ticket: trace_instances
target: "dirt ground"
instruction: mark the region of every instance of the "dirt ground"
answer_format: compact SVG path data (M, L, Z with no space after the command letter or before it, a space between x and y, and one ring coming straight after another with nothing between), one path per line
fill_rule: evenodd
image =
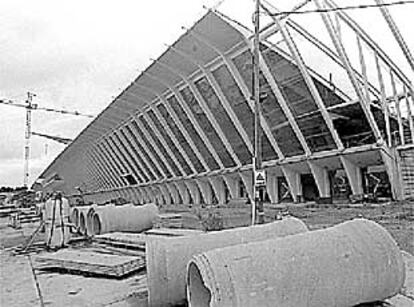
M31 259L36 256L13 256L9 250L13 246L25 242L37 225L26 226L20 230L15 230L7 226L7 219L0 219L0 306L146 306L145 299L142 295L142 289L146 283L145 271L140 272L125 279L119 280L89 277L32 270ZM282 204L265 206L265 218L267 222L285 215L290 215L300 218L312 229L324 228L357 217L363 217L376 221L385 227L395 239L402 250L409 252L403 255L410 265L407 269L407 280L403 295L398 296L389 301L390 305L379 304L370 306L382 306L409 307L413 306L414 296L414 256L414 219L414 202L394 203L362 205L339 204L333 205L317 205L312 203L302 204ZM180 206L165 206L161 211L179 213L183 216L182 227L201 229L227 228L250 225L250 206L229 208L225 207L213 207L203 208L199 206ZM42 240L41 235L38 240Z

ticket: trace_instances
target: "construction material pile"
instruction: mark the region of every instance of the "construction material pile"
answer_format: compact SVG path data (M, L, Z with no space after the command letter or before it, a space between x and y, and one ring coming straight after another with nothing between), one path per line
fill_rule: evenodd
M301 233L307 231L306 225L298 219L294 218L289 218L281 221L262 225L211 232L204 234L174 238L152 240L148 242L146 246L147 268L149 299L150 306L164 306L184 303L186 299L186 267L192 256L210 250L218 248L290 235Z
M101 234L113 232L140 232L152 228L154 223L158 216L158 207L154 204L147 204L142 206L138 206L131 204L127 204L119 206L112 204L101 206L95 204L90 206L82 206L73 208L71 216L71 221L83 235L91 236Z
M356 219L323 230L309 231L303 222L294 218L288 218L280 221L264 225L214 232L192 236L154 240L147 242L146 256L148 280L149 306L171 306L187 302L191 306L340 306L347 307L369 302L380 301L395 295L401 290L405 280L405 269L401 253L395 241L385 229L376 223L365 219Z
M194 256L188 266L188 300L190 306L352 306L366 302L380 301L398 293L404 284L405 276L403 259L398 247L393 239L384 228L368 220L359 219L340 224L328 229L309 232L283 238L256 242L213 250Z

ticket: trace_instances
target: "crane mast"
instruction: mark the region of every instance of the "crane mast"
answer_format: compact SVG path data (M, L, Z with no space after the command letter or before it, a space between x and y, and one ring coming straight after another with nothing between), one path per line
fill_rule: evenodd
M69 144L71 141L71 139L63 138L32 132L31 126L32 124L32 110L39 110L48 112L52 112L69 115L81 116L91 118L95 117L92 115L79 113L78 111L68 110L63 110L51 108L39 107L37 104L33 103L33 99L36 95L33 93L27 92L27 98L24 104L13 103L13 101L0 99L0 104L17 107L24 108L26 109L25 132L24 157L24 172L23 183L24 187L28 188L29 178L29 170L30 150L30 146L31 136L35 135L47 138L65 144Z
M28 92L27 94L28 96L26 102L26 117L25 138L24 160L24 175L23 186L27 188L28 187L29 177L29 170L30 150L30 141L32 133L31 132L31 113L32 109L36 109L37 105L32 102L35 95L35 94Z

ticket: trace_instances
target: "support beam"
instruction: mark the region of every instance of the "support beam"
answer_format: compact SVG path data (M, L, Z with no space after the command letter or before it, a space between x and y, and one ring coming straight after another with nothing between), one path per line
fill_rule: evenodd
M164 186L166 186L172 198L174 204L181 204L180 195L179 197L179 192L176 187L173 183L168 183Z
M386 137L388 147L392 147L391 127L390 126L390 111L388 105L388 103L386 97L385 86L378 56L375 53L375 59L378 78L379 85L380 87L380 99L385 123Z
M197 184L200 190L203 197L204 201L206 205L212 205L213 199L213 192L210 184L207 179L195 179L195 181Z
M378 142L383 143L382 137L373 115L369 107L370 106L370 102L366 100L366 98L362 92L360 86L352 69L352 66L344 48L335 31L330 16L326 13L321 13L323 21L338 55L341 59L344 65L350 81L355 91L362 109L367 119L371 129L375 137ZM321 4L320 0L314 0L315 3L318 9L325 9L325 7Z
M181 173L187 175L184 171L183 167L179 162L176 157L172 152L172 148L169 147L168 144L156 127L157 127L148 114L148 111L152 110L154 114L157 119L161 124L168 135L180 153L187 162L193 173L197 173L193 164L182 147L180 143L175 137L175 136L170 129L168 125L162 117L158 112L158 110L153 106L155 105L150 103L143 98L140 99L144 100L148 104L149 108L147 111L142 114L143 117L147 116L146 120L151 127L151 128L157 135L157 136L162 143L168 153L175 164L179 169ZM164 98L158 94L155 90L136 84L136 85L149 91L156 95L159 101L164 101ZM153 79L152 75L146 72L143 72L148 76Z
M251 171L246 171L244 172L239 172L239 175L246 189L246 191L251 202L255 201L254 200L253 189L253 172Z
M210 123L219 137L223 144L226 149L236 164L236 165L241 166L241 163L234 151L230 143L208 107L208 106L203 97L193 82L187 79L189 88L190 89L199 105L200 106L210 122ZM189 62L198 67L203 73L208 80L207 74L208 74L204 68L202 63L197 59L190 55L178 49L173 46L170 46L170 50L172 50L176 53L180 55L184 60Z
M156 151L161 159L163 160L164 164L168 169L171 174L175 174L171 166L167 163L167 159L159 148L157 144L153 138L141 122L140 118L137 118L135 121L141 131L145 137L151 145ZM164 177L164 178L168 178L164 170L161 166L160 162L159 162L156 158L154 162L156 164L161 173ZM180 174L176 174L177 177Z
M166 176L158 162L152 152L147 146L146 141L145 143L141 137L140 133L138 133L137 129L141 130L140 126L138 123L138 119L134 119L132 124L131 131L134 135L149 157L150 157L151 161L154 165L154 172L156 167L157 171L158 170L161 175L162 176L156 176L157 178L161 180L166 178ZM136 126L133 126L135 122ZM157 174L157 172L154 173Z
M411 138L411 143L414 144L414 109L413 111L414 105L414 98L411 94L411 101L412 103L410 105L410 98L409 93L406 86L404 86L405 103L406 103L407 114L409 123L409 126Z
M183 204L185 205L189 205L190 203L189 191L187 189L186 185L182 182L174 182L175 185L177 189L180 194L181 199Z
M238 175L232 174L227 174L222 176L229 189L230 194L231 198L235 199L240 198L240 178Z
M393 35L401 49L405 57L413 72L414 72L414 59L408 46L400 32L398 27L391 15L387 7L383 6L384 2L381 0L375 0L375 1L379 6L379 8L391 31Z
M331 199L331 193L329 175L328 171L326 168L322 167L316 163L311 161L307 162L309 166L319 192L319 198L322 199Z
M120 127L117 134L120 143L123 144L129 153L130 158L131 162L132 162L138 166L139 166L141 175L143 182L144 183L152 181L150 176L148 172L145 167L146 167L145 161L142 158L138 153L136 148L133 144L133 143L125 133L123 132L122 127Z
M266 189L270 199L271 203L275 204L279 202L279 198L278 179L277 175L272 169L268 169L267 171L266 169Z
M126 147L128 145L121 141L115 130L113 133L113 139L120 149L123 156L130 168L130 170L135 179L138 178L137 182L145 182L145 180L142 173L141 167L138 166L137 161L132 159L131 154L132 154L131 150Z
M403 184L401 180L400 173L398 170L397 154L395 154L395 151L388 150L383 148L381 151L381 156L385 166L389 179L392 191L392 195L395 200L402 200L404 195L403 194Z
M118 171L115 165L114 166L114 161L106 159L106 154L108 153L103 152L101 148L97 143L95 146L91 147L90 151L93 157L94 155L95 157L95 161L97 165L97 169L98 173L102 173L103 178L109 182L112 188L114 188L122 185L121 179L120 178L118 174Z
M87 153L90 157L88 164L89 164L95 175L96 176L101 178L107 188L111 188L116 187L118 183L116 182L111 174L112 174L107 168L103 168L102 166L102 162L96 152L95 153L96 148L92 147L91 147Z
M200 192L197 184L192 180L187 180L183 183L185 183L187 187L190 194L191 194L192 200L194 205L200 205L201 203Z
M183 167L179 162L177 159L176 155L172 152L172 150L168 145L168 144L162 135L158 130L153 122L149 116L147 118L143 113L142 117L146 120L150 127L156 135L158 139L174 163L181 173L181 174L185 176L187 175ZM169 166L169 169L173 170L168 160L165 155L161 153L164 158L164 163ZM190 168L194 174L196 172L194 168L190 162L189 164ZM175 175L180 176L180 173ZM171 172L171 174L176 174L173 172Z
M303 192L301 178L301 174L294 170L288 166L281 166L282 171L285 177L290 190L291 196L295 203L301 202L303 199Z
M394 101L397 114L397 119L399 131L399 135L400 143L399 145L405 145L404 130L403 126L401 110L400 105L400 100L397 92L396 85L393 73L391 71L390 75L392 90L394 98L393 99Z
M239 133L244 142L248 149L251 154L253 153L253 145L248 136L248 135L237 116L233 110L230 104L216 80L209 69L202 65L202 71L205 75L206 78L214 90L231 120L233 124ZM203 35L194 31L186 32L200 42L213 50L220 56L227 67L229 66L229 62L226 56Z
M146 155L144 155L143 151L145 151L144 144L143 144L138 140L140 140L134 131L134 129L127 124L126 124L121 135L125 136L124 140L130 144L136 151L136 157L137 159L141 158L146 166L148 170L146 174L147 174L151 182L153 177L154 178L156 179L158 177L156 172L155 171L155 165L152 164L150 160L148 160ZM142 147L143 150L141 150L141 146ZM150 155L149 157L151 159L152 159ZM138 142L139 144L140 146L138 146Z
M171 194L170 194L168 189L167 188L164 184L160 184L159 187L160 190L163 195L165 203L165 205L171 205L172 203L172 199Z
M220 176L213 176L207 178L209 179L213 189L217 198L219 206L220 205L224 205L226 202L225 183L222 177Z
M193 126L203 141L204 141L207 148L210 152L213 157L216 161L220 168L225 168L220 158L211 143L209 139L202 129L194 115L192 110L188 107L184 99L179 91L175 89L174 85L170 85L164 80L161 81L161 78L156 79L164 86L166 86L174 95L174 96L186 114L190 121ZM173 118L176 118L175 113L170 106L168 102L164 101L164 105L169 111ZM182 77L183 81L189 84L187 79L183 75L179 77ZM183 126L182 132L184 133L185 130Z
M341 161L347 176L353 195L360 195L364 193L363 188L363 182L362 175L360 167L359 167L352 162L346 157L344 156L340 156Z
M100 144L97 144L97 146L101 146L100 152L104 157L105 155L105 160L102 162L112 164L113 168L117 171L114 173L114 177L118 182L118 187L121 187L125 185L125 182L123 181L121 176L124 171L119 161L110 145L108 145L107 140L103 139Z
M310 75L299 50L290 33L287 27L279 21L277 17L273 16L269 10L266 7L262 6L266 12L270 15L273 21L279 26L280 32L289 50L291 55L295 61L300 72L304 80L317 107L320 112L337 148L340 150L345 149L334 126L331 117L327 111L325 106L319 93L313 80Z

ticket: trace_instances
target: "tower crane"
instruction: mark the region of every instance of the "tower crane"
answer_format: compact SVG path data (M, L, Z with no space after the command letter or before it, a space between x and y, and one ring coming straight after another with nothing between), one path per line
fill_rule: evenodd
M37 136L52 140L62 144L68 145L69 144L72 142L72 139L49 135L35 132L31 132L31 134Z
M38 104L33 103L33 99L36 95L34 93L28 92L27 94L27 98L24 104L16 103L11 100L4 100L0 99L0 104L23 108L27 109L26 110L25 132L24 167L24 174L23 183L24 187L28 187L29 175L29 170L30 148L30 140L32 135L42 136L65 144L67 144L72 140L63 138L37 133L31 131L31 119L33 110L37 110L49 112L53 112L62 114L80 116L91 118L95 116L87 114L83 114L77 111L60 110L58 109L42 107L38 106Z

